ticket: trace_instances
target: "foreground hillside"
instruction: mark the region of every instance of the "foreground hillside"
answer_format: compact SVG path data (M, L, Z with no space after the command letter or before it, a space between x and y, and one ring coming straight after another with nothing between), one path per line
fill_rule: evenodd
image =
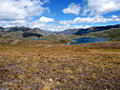
M113 42L101 43L93 44L71 45L67 45L57 44L50 41L46 41L42 40L43 41L35 41L23 42L25 43L11 45L3 44L0 45L0 90L119 90L120 88L120 42Z

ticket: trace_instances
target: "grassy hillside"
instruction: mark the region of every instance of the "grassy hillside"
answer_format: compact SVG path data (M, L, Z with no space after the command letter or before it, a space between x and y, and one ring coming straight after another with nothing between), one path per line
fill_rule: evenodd
M28 37L21 37L23 36L19 37L19 35L17 38L17 33L16 35L10 36L3 35L5 36L3 37L4 36L0 37L0 43L3 44L12 44L16 43L14 44L22 42L26 41L24 42L31 40L34 42L33 40L45 40L58 43L64 43L62 44L69 42L73 42L72 39L78 38L82 37L77 35L72 35L66 36L61 34L57 35L53 34L44 36L36 37L32 36ZM26 34L24 35L29 36L29 34L32 35L30 33L28 34Z
M85 36L96 37L103 37L107 38L111 40L120 40L120 28L116 28L118 29L111 29L104 31L94 32L90 33L87 35Z
M30 41L31 40L28 41L13 45L5 44L4 45L0 44L0 89L3 90L119 90L120 88L120 42L115 42L101 43L93 44L71 45L64 45L55 43L55 42L43 40L35 41Z
M53 35L41 36L40 39L42 39L49 40L58 42L63 43L69 42L73 42L72 39L79 38L82 36L74 35L68 35L68 36L61 34L57 34L59 35L51 34Z

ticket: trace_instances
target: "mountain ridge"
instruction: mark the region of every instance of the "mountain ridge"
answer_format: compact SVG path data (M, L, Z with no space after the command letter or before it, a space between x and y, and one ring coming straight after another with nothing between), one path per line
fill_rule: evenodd
M31 28L22 26L20 27L17 26L13 27L9 27L3 28L5 27L0 27L0 37L11 37L15 36L16 37L21 37L19 38L24 37L32 37L30 36L36 37L45 36L54 34L55 35L61 34L66 35L83 35L88 34L92 32L96 32L108 30L114 28L120 28L120 24L116 24L118 25L114 25L102 26L98 26L92 27L85 29L80 28L78 29L68 29L63 31L57 32L47 31L37 28Z
M120 24L116 24L118 25L114 25L102 26L97 26L84 29L81 28L77 29L69 29L56 33L58 34L71 35L80 35L87 34L91 32L103 31L106 30L114 28L120 28Z

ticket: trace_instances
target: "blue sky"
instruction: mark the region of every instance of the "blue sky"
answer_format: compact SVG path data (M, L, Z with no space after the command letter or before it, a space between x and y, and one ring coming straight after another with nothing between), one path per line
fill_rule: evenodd
M61 31L66 29L81 28L87 28L92 26L111 25L116 24L120 24L120 0L0 0L0 26L8 27L15 26L25 26L33 28L40 28L45 30L56 31Z

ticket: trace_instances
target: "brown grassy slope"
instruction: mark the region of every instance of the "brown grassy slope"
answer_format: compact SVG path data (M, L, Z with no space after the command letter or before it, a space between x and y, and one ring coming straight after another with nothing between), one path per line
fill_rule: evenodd
M27 42L26 42L19 45L0 45L0 89L7 90L7 89L14 90L119 90L120 88L120 45L119 47L120 42L116 42L92 44L74 45L64 45L56 44L52 42L49 44L45 41L38 42L36 41L31 41Z

